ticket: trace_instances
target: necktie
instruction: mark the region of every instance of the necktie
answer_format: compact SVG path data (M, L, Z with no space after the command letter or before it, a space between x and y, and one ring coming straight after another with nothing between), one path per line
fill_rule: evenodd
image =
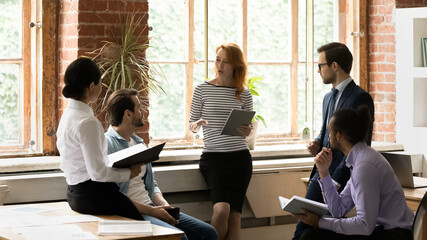
M336 100L337 95L339 91L338 89L332 88L331 90L332 94L331 98L329 102L328 111L328 115L327 122L329 123L330 120L333 114L335 106Z
M325 135L323 139L323 146L326 147L330 147L329 144L329 127L328 129L329 122L333 114L335 106L336 100L337 95L339 91L337 89L333 88L331 89L332 95L329 102L328 109L328 115L326 124Z

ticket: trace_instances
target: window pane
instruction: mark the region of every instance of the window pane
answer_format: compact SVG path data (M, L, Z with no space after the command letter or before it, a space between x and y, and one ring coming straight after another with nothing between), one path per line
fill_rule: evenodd
M150 41L151 51L147 52L147 58L151 60L185 60L184 55L186 52L184 44L184 9L185 5L183 0L155 0L153 1L149 1L149 26L153 26L153 30L149 32L151 38Z
M290 38L290 4L288 0L271 0L267 1L248 1L248 61L258 61L262 60L269 61L290 61L290 47L291 43Z
M193 88L204 81L208 80L204 78L204 66L205 66L203 62L200 63L194 66L194 73ZM212 79L215 77L213 69L214 67L214 63L210 62L208 64L208 79Z
M334 4L334 0L315 0L314 5L314 61L317 61L319 55L317 52L317 48L324 44L334 41L334 32L337 28L337 23L334 22L334 14L337 10L335 8ZM322 80L320 76L317 72L318 67L316 63L313 66L315 71L314 76L314 113L314 129L317 134L320 130L323 119L322 118L322 104L324 95L329 91L332 86L329 84L325 85Z
M261 133L275 133L273 134L287 133L290 131L289 118L289 90L290 70L289 66L276 66L254 65L249 65L249 77L256 76L261 76L264 80L258 85L260 96L253 96L255 111L265 119L268 128L267 129L260 123L258 131Z
M184 138L185 120L184 101L185 75L185 65L177 64L160 64L159 66L162 68L168 80L167 84L163 85L167 95L158 95L152 94L150 98L149 116L150 128L150 135L154 138L177 138L175 137Z
M217 0L213 1L208 1L208 54L210 61L216 58L215 48L225 42L233 42L237 44L241 47L242 17L241 18L242 13L241 0ZM204 5L204 1L200 0L196 0L194 13L195 29L194 35L195 43L195 56L199 59L204 59L204 26L205 20Z
M334 14L336 10L334 6L334 0L315 0L314 3L314 48L315 52L314 59L316 62L318 57L317 48L324 44L334 41L334 32L337 28L336 24L338 24L334 22Z
M5 64L0 66L0 132L0 144L17 143L19 140L19 114L18 103L19 81L18 79L19 75L19 65L15 64Z
M313 103L314 109L313 113L314 115L314 132L315 134L319 132L321 128L321 125L323 121L322 117L323 99L324 95L329 92L333 85L329 84L323 84L323 80L322 79L318 73L315 73L314 76L314 105ZM316 69L318 68L317 63L312 66Z
M306 0L299 0L299 6L298 11L299 9L298 18L298 47L299 61L301 62L305 62L306 60L306 48L307 50L306 43L307 38L306 29L307 20L306 13Z
M298 67L298 116L297 121L298 127L298 131L301 131L305 126L306 121L307 123L307 105L308 107L307 98L307 94L306 73L306 69L305 64L299 64Z
M21 36L22 32L21 21L22 17L21 4L21 0L1 0L0 3L1 14L0 15L0 58L21 58Z

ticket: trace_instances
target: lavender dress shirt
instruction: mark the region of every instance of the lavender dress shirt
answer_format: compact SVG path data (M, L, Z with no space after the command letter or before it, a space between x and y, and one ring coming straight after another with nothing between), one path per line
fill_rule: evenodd
M363 142L359 142L351 149L346 161L351 170L351 175L346 186L342 192L338 194L330 176L330 175L318 180L320 185L325 199L333 218L322 217L319 221L319 228L329 230L346 235L370 235L376 226L381 225L386 229L400 228L407 229L411 229L414 217L413 213L407 206L403 190L393 170L385 158L379 153ZM341 218L351 210L355 205L357 212L357 216L349 218Z

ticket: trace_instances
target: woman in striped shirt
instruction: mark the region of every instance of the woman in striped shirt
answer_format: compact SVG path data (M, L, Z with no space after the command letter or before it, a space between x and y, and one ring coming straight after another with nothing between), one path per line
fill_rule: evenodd
M191 107L190 130L196 134L203 125L204 147L200 160L200 169L209 188L213 204L213 215L210 223L217 229L219 239L239 239L242 207L246 192L252 173L252 159L247 145L246 138L251 132L253 126L243 125L237 129L243 136L237 136L221 135L221 131L232 109L252 110L253 106L252 96L246 88L247 63L239 46L233 43L226 43L216 47L215 78L209 81L204 82L195 88Z

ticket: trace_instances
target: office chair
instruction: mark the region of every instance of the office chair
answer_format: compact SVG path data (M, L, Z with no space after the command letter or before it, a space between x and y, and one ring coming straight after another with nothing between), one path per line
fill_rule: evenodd
M426 192L423 197L418 207L413 223L413 231L412 229L413 240L418 240L422 229L423 224L423 220L425 213L427 209L427 192ZM423 234L427 234L427 229L424 229Z

